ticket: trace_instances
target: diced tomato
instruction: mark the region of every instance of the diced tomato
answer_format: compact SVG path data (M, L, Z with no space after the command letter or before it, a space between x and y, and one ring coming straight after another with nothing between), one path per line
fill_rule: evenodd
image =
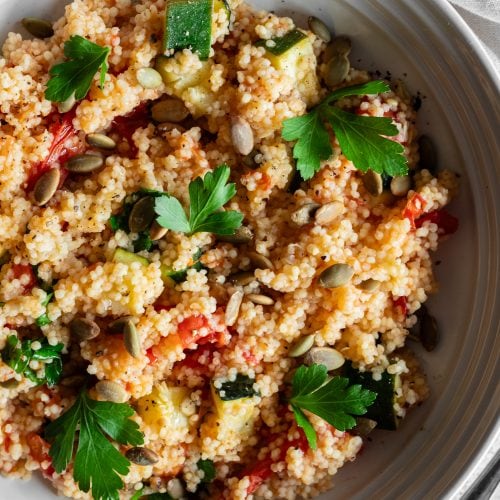
M407 315L408 311L408 301L406 296L400 296L400 297L393 299L394 306L399 309L401 313L405 316Z
M271 458L267 458L260 461L246 474L249 478L250 483L247 489L247 494L249 495L256 491L259 486L267 479L272 475L272 471L271 467L274 462Z
M24 276L29 276L29 281L24 286L23 294L25 295L30 293L33 288L36 284L37 280L31 265L19 264L14 264L11 269L15 279L19 279Z
M413 229L416 229L415 220L418 219L423 213L427 202L420 194L416 193L409 199L402 213L403 217L409 220Z
M66 141L72 136L76 136L77 132L74 128L72 123L76 113L76 107L74 109L64 114L54 113L47 118L51 122L48 128L53 136L53 140L46 158L37 164L33 165L27 182L27 191L32 190L38 179L42 174L51 168L56 161L62 163L75 154L81 151L82 145L70 147L66 145ZM61 176L60 187L68 175L67 170L61 169Z
M299 429L300 437L292 441L285 440L280 449L280 454L277 460L272 460L271 457L267 457L257 462L254 466L249 469L246 469L243 473L243 478L245 475L249 477L250 484L247 489L247 494L250 495L267 479L271 476L273 472L271 468L273 464L285 460L287 453L290 448L297 448L305 453L309 447L306 437L301 428Z
M38 462L51 461L51 458L48 453L49 448L49 444L39 435L33 432L28 434L26 438L30 451L31 456Z
M199 375L204 375L208 377L210 376L207 365L211 363L213 354L217 348L212 344L205 345L195 350L190 350L186 352L186 358L176 363L175 368L182 368L184 367L189 368ZM199 361L203 358L203 362Z
M138 150L133 141L132 136L138 128L145 128L150 122L149 111L147 101L139 105L131 112L126 115L115 118L112 123L111 128L112 131L117 133L120 137L126 140L129 145L129 157L134 158L137 156Z
M192 347L193 344L201 345L209 343L214 343L219 341L222 335L222 332L217 332L211 327L207 318L202 315L194 315L186 318L178 325L178 333L181 339L184 348Z
M9 435L5 434L4 435L4 448L7 453L9 453L10 449L11 446L13 442Z
M154 364L157 360L158 359L156 355L154 354L153 349L154 348L149 348L151 349L147 349L146 354L149 360L149 364Z
M444 209L439 210L435 210L431 212L424 214L418 218L415 222L416 227L419 228L427 221L431 222L437 225L439 229L438 231L440 235L447 235L455 233L458 229L459 223L458 219L452 215Z
M179 323L178 328L178 332L185 346L192 344L199 334L198 335L197 331L203 328L208 328L208 321L206 317L202 315L192 315L194 316L189 316Z

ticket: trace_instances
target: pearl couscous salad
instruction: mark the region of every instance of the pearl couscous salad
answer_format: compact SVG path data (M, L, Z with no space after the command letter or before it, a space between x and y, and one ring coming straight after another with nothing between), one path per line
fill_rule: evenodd
M337 469L355 458L372 429L396 430L410 408L423 402L430 391L412 347L419 343L429 352L436 347L439 329L423 303L436 289L431 257L441 239L457 230L457 220L444 209L458 189L455 173L437 168L433 141L417 132L414 121L422 100L410 94L402 82L350 66L351 38L331 32L320 19L309 17L308 26L297 26L292 19L256 10L239 0L74 0L55 24L32 16L4 41L0 69L0 473L23 480L38 472L64 497L79 499L309 499L330 488Z

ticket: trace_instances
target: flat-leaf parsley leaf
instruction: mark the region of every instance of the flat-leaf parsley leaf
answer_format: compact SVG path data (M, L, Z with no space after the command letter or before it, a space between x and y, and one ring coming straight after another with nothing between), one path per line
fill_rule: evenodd
M55 102L62 102L69 98L74 92L76 100L82 99L87 95L95 75L100 70L100 87L104 85L106 73L108 69L107 59L110 51L110 47L103 47L92 42L78 35L74 35L64 43L64 54L68 60L52 67L49 72L51 78L48 82L45 94L46 99Z
M304 180L310 179L319 169L321 161L329 159L333 152L329 135L325 122L331 125L342 151L346 158L352 161L355 167L364 172L371 169L379 173L393 176L406 174L408 170L403 146L385 136L397 136L398 130L390 118L384 117L363 116L347 112L331 104L346 96L376 94L385 92L391 89L385 82L378 80L363 84L342 88L331 93L317 106L307 114L284 120L282 135L286 141L297 141L293 149L294 156L297 160L297 168Z
M64 345L60 343L51 346L45 338L20 341L14 334L7 338L6 346L1 353L2 360L12 369L38 385L45 383L50 387L56 385L62 373L62 364L61 355ZM45 372L43 377L38 377L35 371L29 366L31 361L39 361L43 363ZM38 349L32 347L35 343L39 344Z
M77 429L79 429L77 440L78 444L74 462L74 478L82 491L87 492L91 489L93 498L97 500L119 500L119 491L124 485L120 476L128 475L130 463L107 438L108 437L121 444L137 446L143 444L144 437L137 423L129 418L135 413L130 406L124 403L103 402L90 399L87 393L83 391L69 410L46 427L45 436L52 444L48 454L52 457L53 468L59 473L65 470L72 459Z
M327 381L327 369L324 365L314 364L308 367L303 365L298 368L294 375L292 382L292 395L289 400L298 425L304 430L307 439L312 449L316 449L317 445L316 432L303 410L307 410L323 419L340 431L344 431L355 426L356 422L352 415L362 415L366 413L368 407L375 401L377 394L362 387L361 385L349 385L349 378L336 376Z
M179 200L168 194L156 198L155 203L158 224L171 230L191 234L199 232L209 232L221 235L231 235L240 226L243 220L243 214L237 211L219 211L236 193L235 183L227 183L231 171L227 165L221 165L212 172L207 172L203 178L199 177L190 183L189 187L190 205L188 218Z

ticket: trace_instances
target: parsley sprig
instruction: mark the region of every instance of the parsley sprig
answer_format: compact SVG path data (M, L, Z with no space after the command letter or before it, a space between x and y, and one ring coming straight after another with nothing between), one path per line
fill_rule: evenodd
M55 102L62 102L69 98L74 92L76 100L82 99L87 95L95 75L100 70L100 86L103 87L108 68L107 59L111 48L98 45L78 35L74 35L64 43L64 55L69 60L52 67L49 72L51 78L48 82L45 94L46 99Z
M391 118L383 117L362 116L342 110L331 104L346 96L376 94L386 92L391 89L385 82L377 80L336 90L327 96L320 104L307 114L285 120L283 124L282 137L288 141L297 141L293 149L293 154L297 161L297 168L304 180L310 179L320 168L321 161L329 159L333 153L330 137L325 123L330 123L343 153L358 169L364 172L371 169L378 173L393 176L405 175L408 169L403 146L384 136L394 136L398 134L398 129L392 122Z
M107 438L107 436L120 444L137 446L143 444L144 438L137 423L129 418L135 413L130 406L124 403L103 402L90 399L86 391L82 391L70 410L48 425L45 431L46 438L52 443L49 453L52 458L53 468L59 473L63 472L68 466L73 456L76 438L78 445L74 459L73 476L82 491L87 492L91 489L94 500L119 500L119 490L124 486L120 476L128 474L130 463Z
M315 430L303 410L307 410L323 419L340 431L344 431L354 427L356 422L352 415L362 415L366 413L368 407L375 401L377 394L364 388L360 385L349 385L349 379L337 376L327 380L327 369L324 365L314 364L308 367L303 365L298 368L294 375L292 382L292 395L289 401L298 425L303 429L310 446L313 450L317 448L317 438Z
M207 172L203 178L199 177L190 183L189 188L190 205L188 218L179 200L173 196L166 194L155 199L155 208L158 224L171 230L191 234L199 232L209 232L221 235L231 235L240 226L243 220L243 214L237 211L219 211L236 193L235 183L227 183L231 171L227 165L221 165L212 172Z
M62 367L61 352L64 346L61 342L55 345L50 345L46 339L25 340L21 342L14 334L7 338L7 343L1 354L2 361L17 373L22 375L38 385L45 383L50 387L55 386L59 380L62 372ZM39 361L44 363L44 377L38 377L35 371L29 366L31 361ZM42 345L40 349L34 350L32 346L34 342L38 342Z
M48 317L47 308L48 305L54 297L54 292L49 292L44 299L41 304L45 308L45 312L37 318L35 322L37 326L41 327L49 324L53 321Z

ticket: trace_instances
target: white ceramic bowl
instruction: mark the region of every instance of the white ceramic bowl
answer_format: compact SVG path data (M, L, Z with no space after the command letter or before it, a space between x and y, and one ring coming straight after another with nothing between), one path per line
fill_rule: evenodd
M429 303L442 328L442 343L432 354L420 352L433 391L430 400L411 414L400 430L394 433L379 431L356 462L345 467L335 478L335 490L324 495L324 499L410 499L461 498L488 460L500 447L498 368L500 297L497 293L500 274L500 184L498 135L500 131L500 79L477 39L450 5L443 0L316 0L308 2L297 0L252 0L255 5L289 15L304 25L305 15L316 14L339 33L349 34L355 46L351 59L354 65L405 78L411 90L425 96L419 118L419 128L434 138L439 147L440 165L460 172L462 176L460 196L450 209L460 218L460 229L451 240L443 244L434 261L442 261L436 270L442 289ZM17 22L22 16L31 15L55 19L62 13L64 0L38 0L34 2L14 0L0 0L0 39L8 30L22 30ZM26 483L1 479L0 499L19 500L29 497L45 500L53 498L53 493L36 480Z

